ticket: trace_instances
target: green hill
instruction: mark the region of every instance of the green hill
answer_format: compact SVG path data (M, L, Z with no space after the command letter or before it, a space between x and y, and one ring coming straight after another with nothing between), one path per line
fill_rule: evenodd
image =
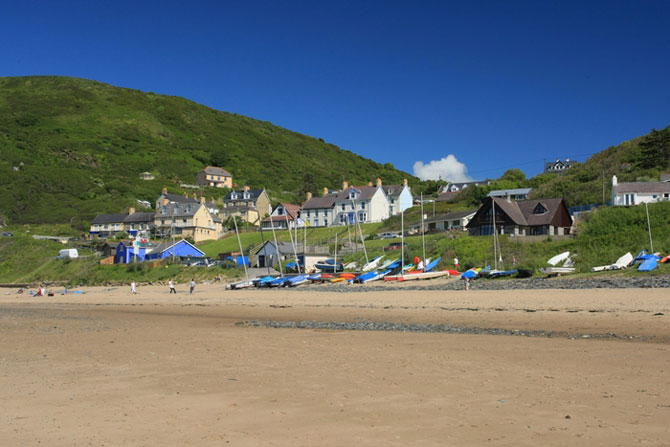
M61 77L0 77L0 213L15 223L85 222L100 212L120 212L138 199L152 202L164 186L178 193L180 183L194 184L196 173L206 165L218 165L231 172L235 184L266 188L276 199L299 200L305 191L319 192L324 187L337 188L343 180L360 184L382 177L385 183L399 183L407 177L411 184L422 187L417 178L395 169L391 164L380 164L323 141L247 117L215 110L185 99L117 87L89 80ZM150 171L157 177L151 181L139 180L138 173ZM207 196L220 197L225 191L212 189L204 192Z

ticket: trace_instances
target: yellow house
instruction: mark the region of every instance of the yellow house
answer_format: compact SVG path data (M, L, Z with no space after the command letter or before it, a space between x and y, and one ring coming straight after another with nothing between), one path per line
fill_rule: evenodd
M204 202L204 198L199 202L189 202L185 203L171 202L165 197L162 203L158 205L155 215L154 222L157 234L166 237L175 237L184 238L191 237L195 243L205 240L218 239L222 234L222 223L219 217L209 212Z
M196 175L196 184L201 186L216 187L221 187L232 188L232 176L230 173L219 167L211 166L207 166Z

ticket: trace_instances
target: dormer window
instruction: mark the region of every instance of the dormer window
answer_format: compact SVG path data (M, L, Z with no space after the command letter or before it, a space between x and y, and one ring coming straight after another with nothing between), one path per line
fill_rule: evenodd
M547 209L541 204L537 204L533 211L533 214L543 214L547 212Z
M173 211L174 213L178 213L179 211L179 206L177 205L175 205Z
M357 194L355 190L351 189L349 195L349 199L351 199L352 200L357 198Z
M233 192L232 194L231 192L231 198L232 200L236 200L238 197L237 198L237 193Z
M167 210L167 208L164 204L161 209L161 214L165 214Z
M244 192L243 197L245 199L249 199L250 197L250 193L248 192Z
M190 205L186 205L186 213L190 213L191 211L191 205L189 204Z

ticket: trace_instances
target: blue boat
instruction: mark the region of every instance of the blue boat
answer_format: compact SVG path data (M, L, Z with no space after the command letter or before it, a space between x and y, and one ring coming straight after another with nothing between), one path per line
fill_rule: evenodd
M424 270L425 272L429 272L435 268L438 264L441 259L441 257L438 257L438 258L432 261L426 266Z
M322 261L315 263L315 268L323 272L333 273L340 272L344 270L342 262L336 264L334 259L327 259Z
M657 268L658 261L660 257L653 255L648 255L648 257L639 265L638 270L638 271L645 272L651 271Z
M305 276L301 275L297 275L289 278L285 281L284 286L293 287L299 286L299 285L307 283L309 281Z

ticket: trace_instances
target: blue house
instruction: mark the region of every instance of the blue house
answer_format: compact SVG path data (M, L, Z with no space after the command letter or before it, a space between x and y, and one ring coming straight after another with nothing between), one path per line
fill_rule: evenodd
M138 262L143 262L146 258L146 252L147 248L141 246L137 252L137 256L135 256L135 248L132 242L125 241L121 241L117 246L114 261L115 264L120 264L118 263L126 264L131 262L135 260Z
M204 257L205 253L198 249L186 240L183 239L177 242L163 242L153 249L146 256L146 260L155 260L164 259L170 257L177 257L181 258L192 257Z

